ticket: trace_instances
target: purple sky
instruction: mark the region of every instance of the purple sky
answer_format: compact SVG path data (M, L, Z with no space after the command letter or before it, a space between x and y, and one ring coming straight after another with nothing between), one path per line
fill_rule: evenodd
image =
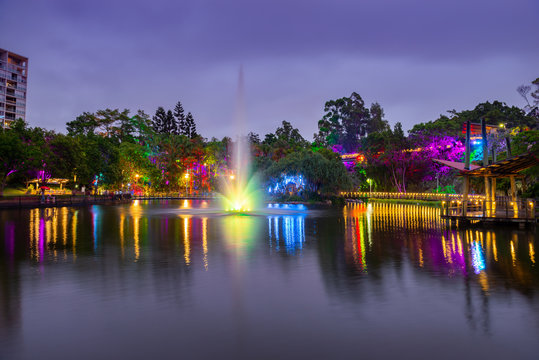
M89 0L0 0L0 47L29 57L27 120L32 125L65 132L65 123L85 111L93 112L101 108L142 109L153 116L157 107L173 108L178 99L194 116L200 133L206 137L232 135L240 64L244 70L248 128L262 135L275 130L282 120L290 121L309 141L316 130L325 101L358 92L368 104L376 101L381 104L391 125L399 121L409 130L415 123L433 120L449 109L471 109L480 102L498 100L521 107L526 104L515 90L517 86L529 83L539 76L539 41L535 24L539 14L539 2L535 0L456 0L450 1L416 0L266 0L151 0L137 1Z

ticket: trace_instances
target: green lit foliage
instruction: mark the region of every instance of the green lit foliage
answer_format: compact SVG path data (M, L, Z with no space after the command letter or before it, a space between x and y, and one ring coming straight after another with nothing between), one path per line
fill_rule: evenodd
M158 169L151 161L145 147L139 144L126 142L119 145L119 158L118 165L121 170L121 174L119 181L123 184L138 182L143 183L148 186L152 185L159 186L161 179L161 175Z
M265 171L265 177L268 183L275 182L283 175L303 175L306 182L306 189L308 194L328 195L335 194L340 190L348 188L351 182L347 172L338 155L327 149L322 149L317 152L306 150L297 151L289 154L277 162L273 162L269 168Z
M87 136L92 134L104 137L116 138L120 141L128 140L132 136L134 129L129 117L129 110L120 111L117 109L107 109L103 110L99 110L95 113L90 113L86 112L79 116L74 120L67 123L68 135L74 136L81 135L85 135Z
M6 130L0 132L0 196L3 196L3 191L9 176L23 170L28 157L28 148L22 138L21 133L27 125L22 120L18 120L12 124L12 129Z
M528 131L521 131L512 139L512 147L513 155L518 155L528 153L534 154L536 158L539 157L539 130L530 130ZM527 185L527 189L524 192L523 196L528 197L539 197L539 166L536 165L522 172L525 177L525 181Z
M532 117L525 114L524 111L514 106L509 108L504 102L495 101L491 103L487 102L479 104L472 110L465 110L458 112L455 110L448 111L449 116L442 115L436 120L425 123L416 124L409 132L411 134L427 132L434 135L447 135L455 137L463 138L464 134L462 132L464 123L469 120L473 123L479 123L483 117L487 124L495 125L504 124L506 128L521 127L530 127L534 125L535 121Z

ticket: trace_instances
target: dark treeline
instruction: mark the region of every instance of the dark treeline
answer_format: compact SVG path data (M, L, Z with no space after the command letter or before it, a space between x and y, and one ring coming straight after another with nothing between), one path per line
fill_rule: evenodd
M499 160L507 156L504 138L510 137L514 155L527 152L538 153L539 79L528 86L519 87L518 91L528 104L522 109L496 101L478 104L473 110L451 110L433 121L416 124L406 136L399 121L391 128L379 103L368 106L358 93L326 102L324 109L325 114L318 122L318 130L312 141L306 140L290 122L284 120L274 132L263 136L253 133L248 135L253 155L253 171L258 172L265 187L274 184L287 176L302 176L304 180L301 195L304 199L335 194L342 190L408 191L456 191L460 184L451 170L435 164L433 158L461 161L463 157L463 124L468 120L478 123L484 118L488 124L503 124L488 142ZM52 178L70 179L67 188L75 190L83 186L88 189L131 190L142 192L173 192L177 191L206 192L215 190L221 177L231 174L230 160L233 143L230 137L206 139L197 130L194 116L178 102L173 109L158 108L153 117L140 110L133 114L128 110L107 109L81 115L66 124L67 134L58 133L37 127L32 127L20 120L14 122L0 134L0 194L5 186L24 187L34 178L42 185ZM537 166L524 172L529 186L521 191L528 196L538 196ZM482 156L476 148L473 156L480 165ZM343 161L342 154L352 154L352 161ZM480 193L482 185L479 181L474 187ZM501 182L498 188L502 190L509 186Z

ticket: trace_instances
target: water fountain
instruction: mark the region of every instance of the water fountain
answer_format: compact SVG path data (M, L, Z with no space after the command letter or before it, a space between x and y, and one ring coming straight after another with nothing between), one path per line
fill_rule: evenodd
M226 212L247 213L252 211L259 206L260 197L257 177L251 173L250 150L250 145L246 135L244 89L243 69L240 68L238 83L235 123L235 128L237 136L235 143L233 145L233 155L231 160L232 172L221 181L222 206Z

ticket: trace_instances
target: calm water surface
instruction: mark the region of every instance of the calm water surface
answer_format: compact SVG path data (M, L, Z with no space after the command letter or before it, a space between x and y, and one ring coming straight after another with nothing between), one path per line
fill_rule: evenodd
M356 358L477 358L536 359L539 352L539 304L538 237L534 231L515 228L455 229L440 221L438 210L421 206L380 204L348 206L343 210L274 205L252 216L222 215L213 203L184 201L152 202L136 201L130 205L0 211L0 359L333 359Z

